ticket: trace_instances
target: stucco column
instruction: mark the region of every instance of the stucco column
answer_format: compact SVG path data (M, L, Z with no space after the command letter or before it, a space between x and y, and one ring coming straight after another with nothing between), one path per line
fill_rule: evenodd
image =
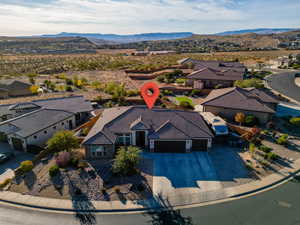
M192 140L186 140L186 151L188 154L191 150L192 144Z
M132 131L132 135L131 142L133 143L130 143L134 146L136 146L136 131Z

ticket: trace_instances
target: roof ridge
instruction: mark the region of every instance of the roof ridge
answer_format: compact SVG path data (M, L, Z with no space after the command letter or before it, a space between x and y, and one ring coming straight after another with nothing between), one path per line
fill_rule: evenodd
M215 98L210 99L206 101L204 100L205 101L201 103L201 105L205 103L207 103L213 100L217 99L226 95L233 92L236 88L237 87L232 87L228 88L225 88L222 90L227 89L228 89L228 92L224 93L225 94L220 94L220 95L215 97ZM215 91L221 90L223 89L216 89L218 90L213 90L211 93L214 91L217 92ZM209 96L210 95L206 96L209 97Z
M159 130L166 126L168 124L169 124L182 133L189 137L191 136L189 135L180 129L176 126L169 120L168 120L164 122L160 127L155 130L155 132L159 132Z

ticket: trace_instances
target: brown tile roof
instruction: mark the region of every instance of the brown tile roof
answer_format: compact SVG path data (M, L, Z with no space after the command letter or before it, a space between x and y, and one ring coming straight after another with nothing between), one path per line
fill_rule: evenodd
M207 106L212 106L219 107L236 109L252 111L271 113L275 112L264 103L270 103L272 100L272 103L278 103L273 99L262 91L257 89L244 89L236 87L233 88L229 88L213 90L202 103L202 105Z

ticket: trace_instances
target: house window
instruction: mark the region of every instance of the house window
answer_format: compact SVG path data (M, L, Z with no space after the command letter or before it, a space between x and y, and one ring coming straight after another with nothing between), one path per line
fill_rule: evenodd
M62 122L62 125L64 125L64 122Z
M45 129L44 134L47 134L47 131Z
M104 146L92 146L91 149L91 153L93 157L101 157L106 155L106 152Z
M34 139L37 139L37 136L34 136Z
M116 144L120 145L124 145L127 146L131 144L131 134L119 134L116 141Z

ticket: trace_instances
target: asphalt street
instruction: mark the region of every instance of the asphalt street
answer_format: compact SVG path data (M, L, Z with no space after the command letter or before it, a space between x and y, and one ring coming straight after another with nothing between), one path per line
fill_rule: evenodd
M266 192L247 198L213 205L195 208L183 209L179 211L175 211L170 208L166 212L140 213L138 214L108 215L93 213L80 213L76 214L50 213L4 206L0 206L0 225L60 225L82 224L91 225L95 224L104 225L142 225L146 224L155 225L159 224L164 225L256 225L300 225L300 197L299 193L300 187L300 177L271 191Z
M295 100L300 102L300 87L298 87L295 83L295 76L294 76L296 72L283 72L285 73L275 74L273 75L268 77L267 80L268 83L271 88Z

